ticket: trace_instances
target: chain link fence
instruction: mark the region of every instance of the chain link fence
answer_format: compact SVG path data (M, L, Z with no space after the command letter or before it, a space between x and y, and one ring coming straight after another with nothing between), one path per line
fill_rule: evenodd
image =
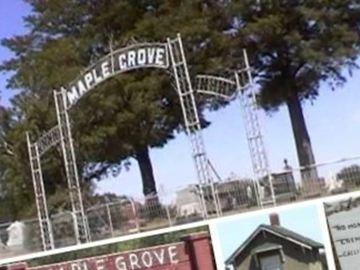
M87 220L91 241L140 232L202 220L205 216L200 195L202 191L207 211L207 218L216 217L210 185L199 187L199 185L190 185L173 191L161 192L156 196L144 198L128 198L103 204L95 205L86 209ZM276 173L272 173L271 178L276 204L284 204L308 199L353 191L360 190L360 157L357 157L319 164L315 166L299 168L290 168ZM233 177L223 181L218 181L213 184L222 216L261 208L261 196L265 196L271 191L268 185L268 179L259 179L257 182L249 178ZM0 224L0 259L42 250L42 245L38 219L22 220L21 225L23 232L23 241L18 245L8 242L14 222ZM55 246L57 248L74 245L76 241L72 212L65 212L60 214L52 215L51 220Z

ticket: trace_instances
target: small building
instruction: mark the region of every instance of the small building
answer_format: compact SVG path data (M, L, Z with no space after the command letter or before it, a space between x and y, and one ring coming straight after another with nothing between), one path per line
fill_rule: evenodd
M276 173L272 173L272 179L275 191L276 194L291 193L291 192L296 193L297 189L294 177L292 172L285 171L287 172Z
M279 218L277 214L271 214L270 219L271 225L262 224L246 239L244 243L239 246L225 262L227 269L236 270L326 270L326 266L324 250L324 246L320 243L280 226Z
M243 179L238 177L234 177L225 180L224 182L218 182L215 186L222 209L224 211L232 210L238 208L244 208L256 205L256 199L255 184L253 180L249 179Z
M271 180L276 200L280 202L283 201L295 200L296 198L297 192L297 188L294 177L292 171L283 171L285 172L275 173L271 173ZM270 177L266 176L262 178L259 180L261 187L262 185L265 189L264 193L270 197L271 193L269 182L269 178Z
M200 197L197 186L195 185L189 185L189 186L176 192L176 201L177 215L180 216L184 216L201 215L202 211Z
M218 182L214 183L214 188L219 200L222 210L226 211L242 207L248 207L256 205L256 197L254 187L254 182L250 179L230 178L222 182ZM186 216L201 215L202 211L199 187L196 185L190 185L176 192L176 207L178 216ZM215 212L214 204L208 202L213 199L212 191L210 185L205 186L207 187L203 187L203 192L207 206L207 210L210 212Z

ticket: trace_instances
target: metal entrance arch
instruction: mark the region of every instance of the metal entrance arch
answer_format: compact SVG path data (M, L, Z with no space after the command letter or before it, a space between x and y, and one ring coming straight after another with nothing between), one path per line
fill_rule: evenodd
M246 50L243 50L243 57L242 68L233 73L233 78L228 78L210 75L197 75L195 80L196 90L198 94L207 95L211 95L224 100L230 101L239 98L241 107L252 165L255 178L254 183L258 205L262 207L268 204L276 204L274 189L268 161L268 158L264 142L259 120L257 112L258 108L251 71L247 55Z
M80 97L111 76L138 68L154 67L167 69L172 68L171 72L174 78L182 109L187 134L190 140L193 158L198 178L201 203L204 218L208 217L208 202L213 203L216 214L221 215L221 209L214 186L212 174L203 139L195 97L189 74L181 38L179 33L175 39L167 39L167 43L141 43L113 51L91 66L66 88L54 91L54 96L58 124L33 143L27 133L27 140L31 170L43 246L44 250L54 249L54 240L48 212L40 159L43 154L53 146L60 144L63 156L74 221L74 229L77 243L82 243L90 241L89 230L84 210L74 149L68 110L77 102ZM211 191L204 194L204 187L209 187ZM211 196L211 200L206 200L206 196ZM99 68L102 73L99 77Z

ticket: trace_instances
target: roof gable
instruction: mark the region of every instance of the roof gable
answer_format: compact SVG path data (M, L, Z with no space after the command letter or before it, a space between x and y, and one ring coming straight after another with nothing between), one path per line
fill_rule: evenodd
M309 249L309 250L322 248L324 247L322 244L301 235L285 228L280 226L274 226L262 224L247 238L239 248L234 251L230 257L226 260L225 264L230 264L252 241L255 237L263 231L270 233L293 243L302 247Z
M263 227L267 229L272 232L280 234L282 237L294 242L299 242L300 245L304 245L309 246L312 248L324 248L323 244L322 244L304 236L299 234L295 232L280 226L260 225Z

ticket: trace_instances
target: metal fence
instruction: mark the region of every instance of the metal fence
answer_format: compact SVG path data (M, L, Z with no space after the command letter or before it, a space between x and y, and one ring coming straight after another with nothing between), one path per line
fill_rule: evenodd
M127 234L139 232L172 225L172 220L170 214L170 206L165 204L160 201L159 197L154 197L141 200L137 200L130 198L122 200L117 202L113 202L95 206L90 208L86 212L91 239L95 240Z
M160 193L158 196L139 199L129 198L90 207L86 211L87 220L91 241L166 227L201 220L206 216L210 218L217 216L213 201L210 186L201 187L203 192L208 213L204 216L200 195L201 191L199 185L190 185L172 192L170 191ZM360 189L360 157L357 157L319 164L309 167L290 169L272 174L271 177L276 204L282 204L314 198L353 191ZM214 186L222 216L260 208L261 196L266 196L270 191L267 179L258 179L258 182L248 178L235 177L222 181L217 181ZM22 221L26 241L20 246L7 246L10 223L0 224L0 259L31 252L42 251L38 219ZM55 247L57 248L76 244L73 222L73 215L69 212L51 216L51 222L53 231Z

